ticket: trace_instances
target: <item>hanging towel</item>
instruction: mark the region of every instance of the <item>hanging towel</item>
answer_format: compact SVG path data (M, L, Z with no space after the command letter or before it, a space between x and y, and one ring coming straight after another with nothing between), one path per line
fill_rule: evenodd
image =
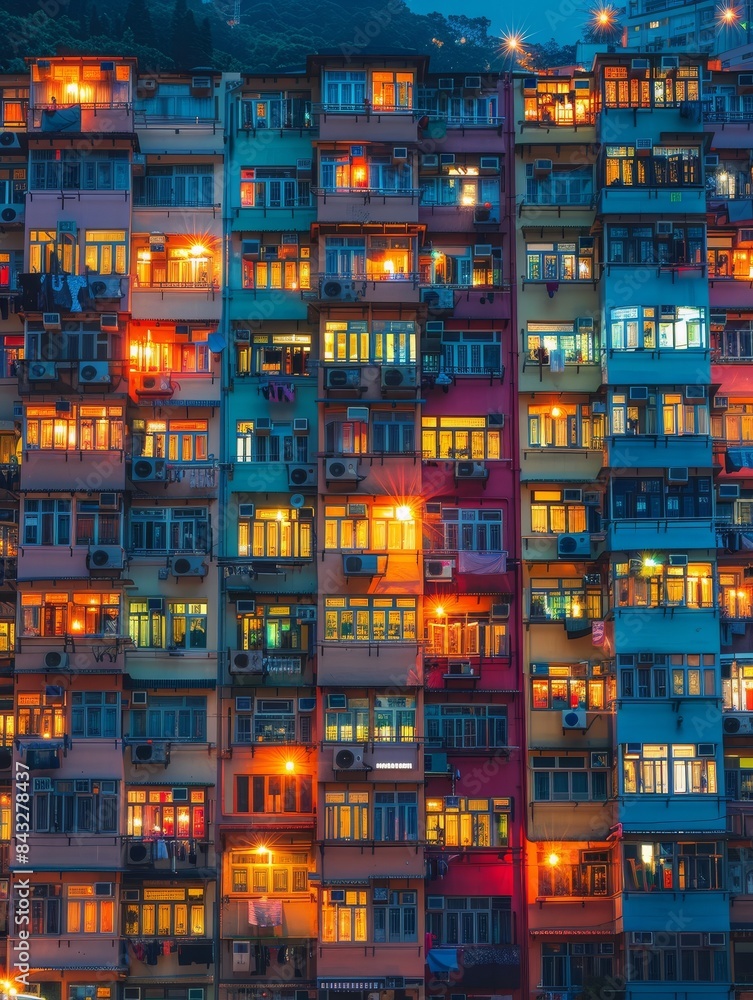
M250 900L248 904L248 920L249 924L262 927L269 927L280 926L282 923L282 902L278 900L270 900L266 901L258 900Z
M564 372L565 368L565 351L561 349L550 350L550 373L557 373Z
M158 840L156 844L156 855L158 860L167 860L169 856L167 847L166 843L162 840Z

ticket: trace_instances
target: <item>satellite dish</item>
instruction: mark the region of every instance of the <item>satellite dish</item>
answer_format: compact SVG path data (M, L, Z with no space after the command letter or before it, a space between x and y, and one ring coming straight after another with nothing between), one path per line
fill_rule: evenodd
M305 502L305 498L303 494L297 493L290 496L290 504L293 509L299 509L303 506Z
M224 336L218 332L215 331L210 333L207 338L207 341L210 351L215 354L221 353L226 348L226 342Z

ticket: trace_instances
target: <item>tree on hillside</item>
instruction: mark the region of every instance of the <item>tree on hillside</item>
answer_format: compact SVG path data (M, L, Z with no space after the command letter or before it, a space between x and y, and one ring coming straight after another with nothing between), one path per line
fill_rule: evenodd
M153 43L154 36L150 10L145 0L128 0L124 18L124 27L132 31L134 39L137 44L149 45Z

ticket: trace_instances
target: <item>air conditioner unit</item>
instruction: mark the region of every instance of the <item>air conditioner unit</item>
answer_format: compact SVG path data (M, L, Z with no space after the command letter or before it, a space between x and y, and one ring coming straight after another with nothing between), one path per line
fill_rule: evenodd
M135 376L136 382L135 392L138 396L159 397L172 396L174 391L174 387L169 373L151 373L149 374L142 374Z
M510 603L501 603L491 605L491 619L508 619L510 615Z
M288 485L292 488L299 488L317 485L317 465L312 464L310 465L292 465L288 466Z
M648 388L644 386L630 386L629 391L629 399L632 401L646 401L648 398Z
M247 503L245 504L239 504L238 509L238 513L240 518L253 518L255 511L255 504L251 503Z
M93 570L112 569L123 569L125 554L123 548L119 546L99 546L101 547L91 548L87 556L87 567Z
M429 311L436 310L453 310L455 305L455 301L453 289L449 288L424 288L420 290L420 296L421 302L425 303Z
M261 246L260 240L243 240L241 244L241 253L244 258L248 258L259 257Z
M52 792L53 788L53 779L49 777L34 777L32 780L32 791L36 793Z
M640 944L649 945L653 944L654 938L653 932L641 931L632 931L630 934L630 940L632 944Z
M672 236L674 229L674 223L670 220L664 220L655 222L655 231L658 236Z
M585 710L566 709L562 711L562 729L587 729L587 718Z
M104 332L119 332L119 327L118 314L106 314L102 313L100 317L100 330Z
M439 91L450 91L454 90L455 86L454 78L438 78L437 84Z
M688 554L669 554L668 559L668 565L675 567L687 567L688 563Z
M426 580L452 580L455 568L455 560L446 560L428 559L424 561L424 575Z
M55 362L49 362L31 361L28 367L28 377L30 381L54 381L57 377L57 368Z
M369 408L366 406L348 406L346 410L346 417L348 421L360 423L368 424L369 420Z
M94 383L103 384L110 383L111 380L108 362L80 362L78 370L79 383Z
M293 423L293 434L308 434L309 426L308 418L294 418Z
M715 395L712 404L712 409L720 411L729 409L729 397L725 396L721 396Z
M345 482L357 482L362 478L359 474L359 460L348 457L327 459L325 477L328 482L332 481Z
M179 556L173 560L172 567L173 574L177 577L184 576L199 577L203 577L207 575L208 569L207 565L201 556Z
M455 164L455 153L440 153L440 166L451 166Z
M535 94L537 91L537 77L534 76L524 77L522 82L523 92L527 94Z
M147 691L132 691L130 699L131 707L140 706L146 706L147 702Z
M667 482L683 483L687 483L689 476L687 467L671 467L667 469Z
M252 614L256 612L256 600L238 600L236 603L236 610L238 614Z
M264 673L264 658L262 652L258 650L238 650L230 652L229 659L229 670L231 674L238 675L260 675Z
M328 694L326 697L326 707L331 710L343 709L347 708L347 696L344 694Z
M424 330L427 337L441 336L444 332L444 321L427 321L425 324Z
M484 244L482 245L474 245L474 256L490 256L492 252L492 244Z
M584 582L585 586L589 587L600 586L602 581L600 573L592 573L584 575Z
M321 299L329 301L348 301L352 302L357 300L358 296L355 283L351 282L331 279L323 281L321 288Z
M538 159L534 161L534 174L541 176L551 173L553 164L551 159Z
M475 672L471 661L463 660L449 660L447 666L447 673L452 675L463 676L475 676Z
M686 399L706 399L706 385L686 385L684 391L684 395Z
M131 477L133 481L165 481L167 473L166 460L161 458L142 457L133 460L131 470Z
M378 574L379 568L379 557L376 555L353 555L343 554L343 573L347 576L373 576Z
M325 388L330 389L356 389L360 387L361 381L361 370L358 368L344 368L334 367L325 369Z
M557 553L559 557L584 557L589 558L591 553L591 545L590 536L587 532L577 534L561 534L557 536Z
M717 489L718 499L723 500L729 500L738 499L740 496L740 484L724 484L719 484Z
M135 764L158 763L165 763L167 759L167 748L164 743L144 742L140 742L131 744L131 762Z
M212 81L209 76L193 76L191 83L191 90L207 90L211 89Z
M439 161L438 154L422 154L420 162L422 168L437 168Z
M254 422L254 432L259 436L269 436L272 429L272 420L268 417L257 417Z
M382 367L381 372L381 385L383 389L392 389L411 388L416 386L417 376L417 371L416 366L401 366L399 367Z
M723 718L723 730L726 735L749 734L753 731L753 718L749 716L742 716L730 715Z
M646 58L635 58L631 60L631 70L648 70L650 67L650 60Z
M144 78L137 81L137 89L149 92L155 92L157 89L157 80L153 78Z
M569 489L565 488L562 494L564 502L575 502L579 503L582 502L583 492L581 489Z
M363 749L357 746L335 748L333 756L333 768L336 771L353 770L365 770L365 766L363 760Z
M126 862L128 866L149 865L152 861L152 844L138 841L129 844L127 848L126 857ZM132 990L137 989L140 997L140 988L129 987L128 989ZM124 994L124 999L127 992L125 989Z
M57 651L50 651L44 654L44 665L45 669L58 669L67 668L69 664L69 657L67 652Z
M408 157L408 147L394 147L392 151L392 158L393 162L403 162L407 161Z
M251 337L251 329L236 329L234 332L234 340L236 344L250 343Z
M661 59L661 69L677 69L679 66L679 56L663 56Z
M708 154L704 156L704 167L708 169L709 168L717 168L719 165L719 154Z
M0 132L0 146L5 150L16 149L20 149L20 141L17 133L10 131Z
M481 76L466 76L464 79L464 88L466 89L481 90Z
M455 477L457 480L464 479L475 479L484 480L488 479L489 471L484 462L480 461L458 461L455 465Z

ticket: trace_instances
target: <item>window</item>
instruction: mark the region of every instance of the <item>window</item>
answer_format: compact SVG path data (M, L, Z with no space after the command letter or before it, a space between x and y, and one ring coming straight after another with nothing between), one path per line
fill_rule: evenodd
M129 901L124 906L124 934L130 937L203 937L207 934L205 911L205 889L200 886L183 888L141 888L139 901Z
M603 100L606 108L654 108L671 107L686 101L698 102L700 98L699 66L684 66L668 72L656 63L648 70L632 71L625 65L604 67ZM680 48L684 47L684 36L682 41L672 38L672 43Z
M297 129L310 128L312 123L310 92L294 97L286 97L282 94L265 93L248 97L242 97L239 103L239 129L261 128L282 129L292 128Z
M118 783L114 780L87 779L53 780L53 791L35 793L33 799L33 818L34 830L39 833L90 834L113 834L118 832Z
M502 375L504 368L501 361L500 345L501 337L500 332L458 331L444 331L437 353L430 353L425 350L423 354L423 373L436 374L443 373L454 376Z
M663 306L659 308L645 306L641 307L616 307L611 309L610 332L610 347L615 350L660 349L683 350L704 348L708 346L707 329L705 310L699 308Z
M592 104L593 96L589 90L573 90L573 80L567 79L555 80L544 78L537 81L534 94L527 89L524 99L524 114L525 124L533 124L571 126L575 124L587 124L593 120Z
M129 612L129 633L135 645L140 648L207 649L207 623L208 607L207 602L193 602L165 601L158 599L131 602Z
M144 457L165 458L169 461L183 464L190 463L207 462L209 458L208 451L208 420L191 420L173 419L171 420L134 420L132 425L134 457Z
M179 334L161 327L153 333L148 328L141 339L136 339L139 335L132 327L130 342L130 371L137 372L181 373L186 375L207 374L211 372L212 364L208 342L210 330L191 327L190 332L186 334Z
M371 75L371 100L375 111L386 110L384 111L409 109L413 107L413 96L414 76L413 72L387 71L373 71Z
M257 259L253 256L244 254L242 261L242 287L250 289L295 291L301 289L305 290L311 288L310 246L298 246L297 239L295 243L271 244L262 247L262 260Z
M697 746L693 744L628 744L623 747L623 763L622 786L625 794L654 794L658 795L717 794L717 774L715 756L699 756ZM715 755L716 749L714 745L701 744L703 748L710 747Z
M309 365L311 352L311 334L258 334L254 332L251 347L239 348L239 360L243 349L248 362L245 366L239 364L238 369L255 375L282 376L303 376L310 375Z
M0 203L7 205L23 205L25 198L25 193L27 189L26 178L26 169L22 167L6 167L0 169ZM11 259L9 254L6 259ZM8 285L7 280L3 284Z
M503 515L501 509L475 509L447 507L442 505L441 526L443 537L441 548L448 551L499 552L503 550Z
M409 236L377 236L335 237L325 237L325 262L324 272L327 278L358 279L372 281L395 280L416 280L413 271L415 239Z
M253 722L253 741L260 743L292 743L296 741L296 718L294 710L294 701L290 699L277 699L267 698L256 700Z
M215 198L214 169L213 164L192 163L188 164L161 165L150 164L144 177L134 177L134 205L141 207L211 207L220 200L219 194Z
M428 843L444 847L471 847L480 848L505 846L508 841L508 820L511 807L511 799L472 798L453 796L442 798L426 798L426 839Z
M697 608L714 608L713 564L703 562L689 563L685 566L663 565L657 556L642 560L632 560L628 563L614 563L615 604L620 607L654 608L667 606Z
M325 840L358 841L370 839L369 808L369 791L325 791Z
M278 850L260 853L231 852L229 859L232 883L230 892L247 894L309 893L308 875L309 857L305 852L290 853Z
M130 789L127 793L127 835L136 838L151 838L206 839L208 819L206 807L206 790L193 787L188 788L188 802L183 799L176 803L173 789L166 787L161 789L152 787L144 789Z
M499 221L500 205L500 176L492 176L478 177L458 174L436 177L420 177L421 204L433 207L451 207L464 209L484 210L488 217L478 221Z
M328 705L325 715L325 741L330 742L365 742L369 740L393 743L410 742L416 740L416 700L414 696L376 694L371 708L368 698L355 697L343 695L343 708Z
M489 623L477 615L446 615L441 608L436 610L435 617L427 617L425 621L426 641L426 653L428 657L491 656L507 656L507 630L504 624Z
M366 98L366 73L362 71L337 71L331 70L324 72L322 86L322 96L325 111L338 111L351 110L359 112L364 111L364 102Z
M24 593L21 598L22 635L50 637L70 634L74 636L91 635L113 637L120 635L120 595L116 593L98 593L90 591L70 594L56 591L44 593Z
M594 196L593 171L592 165L570 168L557 167L542 177L527 177L525 203L535 205L591 205Z
M553 243L529 243L526 247L526 280L551 282L568 281L589 281L593 279L593 249L581 253L577 242L555 242Z
M193 552L204 553L208 551L209 524L209 513L207 508L178 507L174 508L142 508L132 507L130 514L130 549L140 552Z
M721 419L721 433L716 433L717 428L715 428L715 437L724 437L725 442L737 444L746 444L753 441L753 404L747 403L731 403L729 412L724 414Z
M414 942L418 940L417 917L417 893L413 891L391 891L386 887L375 886L372 891L373 940L377 943L394 942Z
M176 286L186 288L206 289L218 286L220 259L210 238L206 238L206 243L195 242L195 238L187 238L178 234L169 234L170 243L151 243L140 237L134 241L133 252L136 258L134 287L151 287Z
M370 731L369 722L370 714L369 699L347 695L343 697L344 707L340 709L333 709L328 707L325 713L325 742L364 743L368 742Z
M419 284L431 287L440 286L449 286L457 288L482 288L499 286L502 282L502 249L494 246L487 249L465 246L437 248L435 244L433 249L422 254L419 259ZM462 335L458 331L449 339L460 340ZM468 339L473 340L476 332L468 332ZM475 251L482 250L481 254Z
M19 692L16 698L18 718L18 727L17 731L19 736L27 736L62 737L66 731L66 722L65 709L62 696L27 692Z
M301 517L302 511L290 508L264 508L256 507L253 518L240 518L238 524L238 553L240 557L276 559L311 559L313 555L313 537L314 523L311 517Z
M611 506L614 519L698 518L710 518L712 514L712 480L708 477L690 477L686 484L666 484L662 478L625 478L617 477L613 480Z
M122 451L124 444L123 406L86 405L72 403L68 411L58 413L54 405L38 405L28 406L25 411L25 447L30 450L57 451Z
M560 360L567 364L595 364L598 358L598 339L595 335L593 323L581 324L577 323L531 322L527 324L526 342L527 360L544 365L557 365Z
M387 642L416 643L417 634L417 600L411 597L325 597L325 603L324 641Z
M79 104L97 108L116 108L129 102L131 89L130 83L131 67L126 64L117 63L114 73L100 69L99 64L54 61L47 71L37 65L32 68L32 105L38 109L47 105L66 107Z
M412 168L409 163L399 164L393 162L391 156L352 156L346 151L333 151L321 150L319 159L320 183L321 189L327 192L356 192L360 190L378 192L382 194L410 193L412 188Z
M85 235L84 260L88 273L106 275L128 273L127 254L127 232L123 230L86 230Z
M366 549L372 551L408 551L417 549L416 524L414 518L406 519L400 516L400 509L392 506L374 505L369 508L364 504L351 504L335 505L327 504L325 508L325 550Z
M609 882L610 852L566 850L562 856L555 856L556 860L540 848L538 859L538 896L543 897L596 897L609 895Z
M370 324L366 321L326 321L324 336L324 361L335 363L415 364L417 339L415 322L391 320L385 321L375 320Z
M729 676L722 681L724 709L736 711L753 711L753 666L740 663L733 659L732 663L729 667Z
M427 740L441 740L442 747L455 750L468 749L499 749L507 747L507 706L501 705L451 704L443 705L425 705L425 735Z
M689 435L708 435L710 431L708 403L705 399L701 402L688 401L681 392L668 392L656 391L648 395L647 399L637 404L630 402L628 394L624 392L613 392L611 398L611 432L616 435L629 434L661 434L670 436Z
M26 125L29 99L29 87L3 87L2 94L2 108L3 124L6 129Z
M375 791L374 796L374 841L395 842L417 841L418 837L417 792L383 792Z
M652 937L651 945L633 945L629 946L627 967L630 980L637 982L662 981L676 982L685 981L694 983L705 982L726 982L729 978L727 962L727 946L705 947L708 938L704 933L663 933Z
M61 931L61 903L62 887L59 883L51 884L32 883L30 887L31 901L31 917L30 932L35 935L59 935Z
M31 360L69 361L92 360L106 361L111 357L119 357L120 338L117 334L102 331L99 321L80 321L65 319L64 331L44 331L42 321L28 320L26 324L24 358Z
M114 545L119 546L121 541L121 516L119 512L112 512L100 511L98 501L86 501L76 502L76 545Z
M311 813L313 809L311 775L260 775L235 775L235 812L240 813Z
M283 422L275 421L271 426L268 433L260 433L254 420L238 420L236 426L236 461L241 462L260 462L264 463L275 462L304 463L308 462L309 446L308 435L302 434L294 435L292 421Z
M612 980L614 971L614 954L615 946L613 942L598 943L558 941L558 942L541 942L541 982L544 989L566 989L574 988L578 991L592 981Z
M207 698L202 696L188 696L156 695L149 693L147 706L130 709L129 734L131 738L191 741L205 741L207 725Z
M724 888L723 861L724 857L723 845L717 841L699 842L623 843L625 888L629 891L682 892L690 890L719 890Z
M601 414L592 414L590 405L586 404L557 402L550 404L528 404L528 444L533 447L571 448L601 450L604 431L604 422Z
M618 658L620 669L620 698L661 699L669 697L716 697L717 684L716 679L715 658L714 654L660 654L644 653L637 656L638 664L634 654L620 654Z
M486 95L478 97L453 97L447 94L433 90L424 90L419 92L418 101L420 107L446 121L451 128L464 125L473 126L497 125L500 121L498 114L498 101L496 95Z
M682 265L699 265L704 262L705 230L703 226L684 226L676 225L668 232L655 230L651 224L623 226L612 225L608 227L608 244L607 259L610 264L650 264L663 266Z
M108 691L72 691L71 696L71 733L72 737L91 738L117 738L120 734L120 697L118 692Z
M663 146L655 145L650 149L639 148L630 144L607 144L605 148L605 185L659 187L700 186L701 180L700 147Z
M492 424L492 418L481 416L449 416L445 417L426 416L422 418L422 454L424 459L495 460L502 459L502 431L500 427Z
M23 544L32 546L41 545L52 546L56 545L67 546L71 545L71 500L54 500L26 499L24 503Z
M566 501L562 490L531 490L531 532L536 534L586 533L597 528L598 507L586 507L583 503Z
M350 889L324 889L322 894L321 938L324 943L337 942L365 942L367 938L367 891Z
M557 802L604 801L608 798L610 788L610 773L607 768L588 770L586 756L532 756L530 763L533 773L533 801Z
M51 191L70 190L128 190L130 186L130 167L127 150L111 150L108 154L98 150L91 155L84 150L72 149L42 149L33 151L31 157L29 179L30 190L47 190Z
M426 931L433 934L438 944L443 946L508 944L513 942L511 897L500 896L486 897L475 897L436 896L430 895L427 902Z
M69 234L58 234L57 230L42 230L34 229L29 231L29 270L33 273L56 273L56 267L61 268L65 274L78 274L78 254L77 237Z
M252 614L237 615L239 648L246 650L285 651L301 651L307 649L304 630L305 626L298 619L299 609L298 605L262 605L257 602L257 611Z
M584 586L583 577L574 579L561 579L535 578L531 580L530 615L531 620L596 619L601 618L602 596L600 587L595 585L591 588Z
M713 279L724 278L732 278L740 280L750 280L753 270L753 254L751 250L742 248L733 250L731 244L723 249L709 248L707 252L707 260L709 277Z
M83 885L66 885L66 931L68 935L81 934L107 934L111 935L115 933L115 903L113 898L103 898L101 892L105 886L109 887L109 896L113 895L112 883L98 883Z
M748 360L753 359L753 328L752 324L728 322L724 329L721 347L721 358L728 359L743 359ZM717 335L717 344L720 339Z
M414 454L416 449L415 440L415 411L409 410L379 410L371 407L371 450L376 454Z
M586 664L574 664L562 665L537 663L532 665L532 673L531 686L532 690L531 705L532 710L539 710L561 711L567 709L584 709L590 711L605 711L609 698L609 694L613 694L613 685L607 691L607 678L595 675L602 670L602 665L591 667Z

